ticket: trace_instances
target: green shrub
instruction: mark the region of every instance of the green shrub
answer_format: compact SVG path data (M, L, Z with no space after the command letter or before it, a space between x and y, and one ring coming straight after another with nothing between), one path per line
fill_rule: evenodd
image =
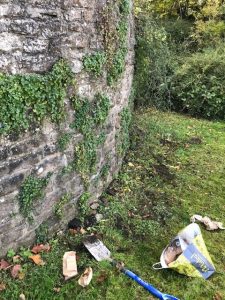
M187 58L183 64L178 69L172 79L173 107L177 110L184 111L196 116L211 118L216 118L225 119L225 51L223 46L216 49L207 49L202 52L197 53Z
M158 108L166 108L170 107L170 93L169 80L174 68L173 53L170 49L165 29L150 18L150 17L146 17L139 20L137 26L138 27L137 34L136 63L134 87L136 92L135 101L136 106L148 105L157 107Z

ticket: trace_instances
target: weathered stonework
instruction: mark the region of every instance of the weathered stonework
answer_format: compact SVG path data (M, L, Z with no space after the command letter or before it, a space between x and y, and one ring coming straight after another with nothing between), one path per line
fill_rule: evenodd
M133 49L134 41L132 16L129 17L128 52L126 59L126 68L117 85L113 88L107 87L106 75L97 79L82 70L82 59L84 55L103 49L103 38L98 29L101 8L112 1L100 0L0 0L0 71L9 74L42 73L48 72L59 58L64 58L68 60L76 79L78 94L93 98L94 94L103 91L111 100L111 108L105 128L106 140L104 144L98 148L97 172L91 176L88 190L91 194L91 201L96 200L101 194L103 190L112 179L113 174L118 172L122 159L116 151L116 136L120 127L120 111L127 106L132 83L133 65ZM68 109L68 115L67 122L60 125L60 129L46 120L41 128L36 128L31 132L26 132L18 136L12 134L8 136L0 137L0 256L4 255L8 249L31 244L35 239L35 230L42 224L47 225L52 232L64 227L70 219L76 215L76 202L85 190L80 175L75 173L62 175L61 170L73 160L74 147L83 137L78 133L72 137L69 145L63 153L59 151L57 143L60 131L71 132L69 125L73 118L73 113L70 109L69 100L65 99ZM53 173L46 189L44 199L35 202L32 209L33 219L31 224L20 212L17 198L21 185L26 177L31 174L41 177L45 177L49 171ZM54 214L54 206L65 193L70 193L72 197L71 201L63 207L64 216L60 221ZM107 178L96 181L102 167L106 162L110 168Z

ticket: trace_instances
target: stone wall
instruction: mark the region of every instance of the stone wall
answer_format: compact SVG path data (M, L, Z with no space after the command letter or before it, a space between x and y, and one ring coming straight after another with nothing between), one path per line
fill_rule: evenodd
M101 130L106 134L106 141L97 148L97 163L95 172L90 175L87 189L79 173L73 172L62 176L62 169L68 165L73 160L74 148L84 137L78 132L72 135L66 150L60 152L57 141L61 132L71 132L70 124L74 117L74 113L71 109L69 99L65 98L65 104L67 108L67 121L57 126L47 119L39 126L18 134L0 135L0 256L4 255L8 249L31 244L35 239L35 233L43 224L51 233L63 227L77 214L76 202L86 189L90 194L90 203L95 202L112 179L113 175L118 172L122 159L116 150L117 138L120 129L121 111L127 106L132 84L133 64L133 49L134 41L132 16L128 16L129 24L129 30L127 38L128 50L126 61L126 67L117 84L112 87L107 85L106 74L97 79L83 70L82 60L85 55L104 49L103 36L99 28L102 8L108 3L116 1L94 0L0 0L0 71L8 74L43 73L48 72L59 58L64 58L69 62L76 81L77 93L90 99L98 92L105 92L111 101L111 108L105 124ZM32 222L21 214L18 195L24 180L31 174L39 178L46 176L49 172L53 173L44 192L44 197L34 202L32 206ZM59 200L66 193L71 195L70 201L63 205L62 218L58 218L54 213L54 209ZM109 170L107 176L98 180L101 169L107 163Z

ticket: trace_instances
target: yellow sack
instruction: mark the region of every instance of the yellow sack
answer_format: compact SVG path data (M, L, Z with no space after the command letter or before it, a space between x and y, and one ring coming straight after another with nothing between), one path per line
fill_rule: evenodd
M183 229L170 243L164 250L160 258L160 263L154 264L152 268L157 269L170 268L180 273L192 277L202 277L205 279L209 278L215 271L215 268L211 259L208 252L202 236L201 231L198 225L193 223Z

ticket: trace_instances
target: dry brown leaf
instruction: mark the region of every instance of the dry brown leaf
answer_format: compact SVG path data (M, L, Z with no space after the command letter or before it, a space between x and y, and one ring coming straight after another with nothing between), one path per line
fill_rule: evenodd
M47 251L46 252L50 251L50 246L49 244L43 245L45 244L41 244L34 246L31 251L32 252L35 254L37 254L43 251Z
M108 276L106 272L102 273L97 277L96 281L97 283L101 283L105 281L106 280Z
M38 254L34 255L33 255L29 257L35 264L40 266L45 264L40 255Z
M0 270L4 270L8 269L11 265L6 261L3 259L1 259L0 264Z
M24 294L23 293L19 295L19 300L26 300L26 298Z
M86 233L88 231L85 231L85 229L81 227L80 232L82 235Z
M18 277L19 280L23 280L25 277L25 272L21 271L19 271L18 276Z
M6 284L4 283L0 283L0 292L5 290L6 288Z
M18 255L15 256L11 259L13 259L13 263L18 263L23 259Z
M84 272L81 276L78 281L79 285L82 285L80 286L85 287L89 285L92 279L93 275L93 271L91 267L87 267L89 268L86 268Z
M214 300L223 300L223 298L221 294L217 292L214 296L213 299Z
M18 278L19 273L21 269L21 265L20 264L16 264L16 266L15 264L11 270L11 274L13 278Z

